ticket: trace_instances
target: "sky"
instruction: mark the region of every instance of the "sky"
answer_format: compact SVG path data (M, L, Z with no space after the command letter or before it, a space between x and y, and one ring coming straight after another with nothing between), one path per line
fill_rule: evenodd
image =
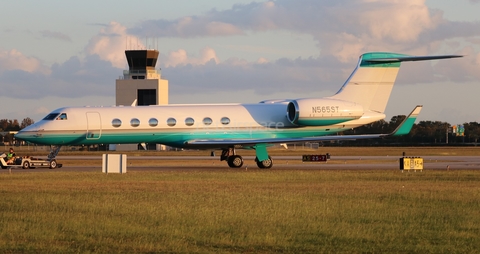
M169 103L253 103L269 99L288 99L330 96L337 92L353 70L362 52L383 51L414 55L431 55L458 54L465 57L450 60L403 63L386 110L387 122L395 115L406 115L417 105L424 105L418 121L445 121L453 125L468 122L480 122L480 48L480 0L276 0L272 1L234 0L173 1L161 0L126 1L122 0L84 1L45 0L40 4L34 0L4 1L0 18L0 119L21 119L29 117L37 122L54 109L66 106L109 106L115 104L115 82L128 67L124 53L126 49L157 49L161 53L156 67L161 68L162 77L169 80Z

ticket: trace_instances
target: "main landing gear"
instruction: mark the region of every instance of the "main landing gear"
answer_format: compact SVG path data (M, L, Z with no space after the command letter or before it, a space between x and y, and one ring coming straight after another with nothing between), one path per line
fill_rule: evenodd
M227 161L228 166L232 168L239 168L243 166L243 159L240 155L236 155L235 150L235 148L231 147L227 149L223 149L220 158L221 161ZM258 167L262 169L268 169L272 167L273 165L273 161L269 155L267 160L259 161L257 157L256 156L255 161Z
M255 161L258 167L264 169L268 169L272 167L273 165L273 161L271 157L269 155L267 160L259 161L257 157L256 156Z

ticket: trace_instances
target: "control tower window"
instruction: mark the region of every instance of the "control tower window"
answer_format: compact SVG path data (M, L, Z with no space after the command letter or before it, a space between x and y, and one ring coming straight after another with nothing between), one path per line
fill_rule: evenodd
M146 66L155 66L155 64L157 60L156 58L147 58L147 61Z
M155 89L138 89L138 93L137 104L138 106L155 105L157 104L157 90Z

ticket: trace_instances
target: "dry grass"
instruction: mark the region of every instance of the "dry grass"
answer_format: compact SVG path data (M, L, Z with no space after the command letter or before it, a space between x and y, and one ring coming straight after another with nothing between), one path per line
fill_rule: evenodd
M240 252L258 253L275 252L297 253L342 252L463 253L476 252L480 242L480 202L480 171L432 171L421 173L401 173L397 170L332 171L314 170L259 170L239 171L217 170L142 172L131 171L124 175L93 173L56 172L0 174L0 252L98 253L127 252L235 253Z

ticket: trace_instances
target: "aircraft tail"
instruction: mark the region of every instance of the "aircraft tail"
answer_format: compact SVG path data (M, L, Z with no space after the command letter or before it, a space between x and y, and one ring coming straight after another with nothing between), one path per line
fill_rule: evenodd
M357 66L353 72L338 92L330 98L353 102L357 103L363 106L365 110L369 110L381 113L384 113L389 98L400 67L401 62L408 61L417 61L443 59L461 57L461 55L420 56L411 56L402 54L383 52L374 52L370 53L366 53L360 56Z

